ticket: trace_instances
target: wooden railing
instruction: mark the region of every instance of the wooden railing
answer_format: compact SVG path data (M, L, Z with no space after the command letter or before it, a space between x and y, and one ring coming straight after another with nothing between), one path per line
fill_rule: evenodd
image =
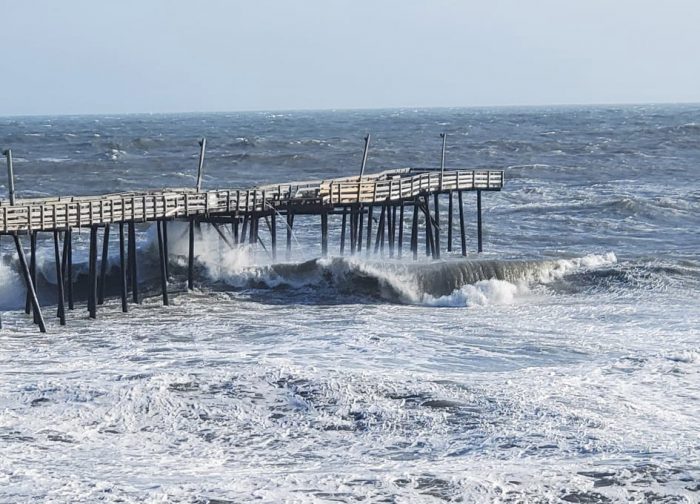
M6 201L0 201L0 234L22 231L45 231L120 222L141 221L202 215L262 212L273 208L310 203L333 206L378 203L415 198L418 194L454 190L499 190L503 187L504 176L502 171L486 170L481 171L465 170L445 171L443 175L438 171L421 171L402 169L364 176L361 181L356 177L261 186L246 190L216 190L199 192L188 188L169 189L137 193L108 194L99 196L39 198L18 200L13 206Z

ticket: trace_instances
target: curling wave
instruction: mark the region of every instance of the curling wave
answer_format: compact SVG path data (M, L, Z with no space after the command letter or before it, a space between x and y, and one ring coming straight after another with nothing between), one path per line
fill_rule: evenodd
M617 259L614 253L587 256L570 259L528 261L522 260L471 260L455 259L428 263L416 262L388 262L338 257L323 259L314 259L298 263L283 263L259 266L251 264L242 256L243 251L232 251L216 269L209 268L210 277L238 289L262 289L299 288L313 286L329 288L340 293L367 296L400 303L440 306L461 306L512 303L519 294L527 293L532 284L548 284L571 273L595 269L616 263Z

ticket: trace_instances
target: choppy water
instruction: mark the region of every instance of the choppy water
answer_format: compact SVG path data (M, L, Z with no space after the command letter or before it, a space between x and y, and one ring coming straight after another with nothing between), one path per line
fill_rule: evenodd
M62 329L52 316L47 336L39 334L20 310L23 294L8 240L2 240L0 307L5 310L0 338L0 501L107 502L375 501L396 502L466 501L541 502L697 502L700 497L700 182L700 106L609 108L348 111L158 116L0 118L0 144L13 148L19 196L92 193L194 184L198 136L208 137L205 186L244 187L259 183L356 174L365 131L374 133L367 171L393 167L438 165L441 130L448 133L447 166L505 168L508 183L504 192L484 194L485 255L418 263L359 258L319 258L318 222L298 218L294 262L273 265L263 251L229 251L210 230L197 245L199 286L193 294L183 290L184 244L175 225L171 229L175 296L166 308L155 295L123 317L113 299L90 322L81 303ZM53 304L51 250L39 243L43 304ZM152 230L140 229L142 272L155 263ZM467 195L469 250L474 250L474 197ZM88 235L82 235L75 258L81 262Z

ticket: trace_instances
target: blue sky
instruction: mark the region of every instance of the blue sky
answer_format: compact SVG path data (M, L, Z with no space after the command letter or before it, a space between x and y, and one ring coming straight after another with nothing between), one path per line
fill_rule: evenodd
M673 102L700 102L700 67L696 54L700 44L700 1L696 0L412 0L299 0L295 1L153 0L88 1L0 0L0 63L0 115L411 107Z

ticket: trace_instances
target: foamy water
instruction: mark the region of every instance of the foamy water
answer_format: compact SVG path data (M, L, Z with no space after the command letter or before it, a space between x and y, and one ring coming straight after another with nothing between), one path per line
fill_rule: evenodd
M485 255L445 255L442 261L337 256L319 258L318 222L300 217L295 227L294 258L273 262L262 248L231 250L205 225L197 242L197 287L185 292L186 227L171 224L171 307L160 304L153 228L139 229L139 261L148 298L125 317L112 297L90 322L82 299L62 329L55 318L51 243L39 241L40 292L50 333L39 334L21 310L25 299L8 239L1 240L0 303L4 311L0 344L0 500L11 502L204 502L279 501L512 502L697 502L700 486L697 417L700 410L700 265L698 167L698 107L583 109L396 111L105 118L3 119L0 132L21 160L16 165L20 195L100 191L186 183L196 164L196 138L205 133L212 151L207 157L207 184L238 185L353 173L361 155L361 132L370 128L376 141L368 166L434 165L440 142L419 132L448 129L448 165L508 167L506 191L484 195ZM86 234L76 237L76 291L83 292ZM474 198L467 194L469 249L474 250ZM339 219L331 218L331 243L338 244ZM41 185L27 188L28 173L40 174Z

